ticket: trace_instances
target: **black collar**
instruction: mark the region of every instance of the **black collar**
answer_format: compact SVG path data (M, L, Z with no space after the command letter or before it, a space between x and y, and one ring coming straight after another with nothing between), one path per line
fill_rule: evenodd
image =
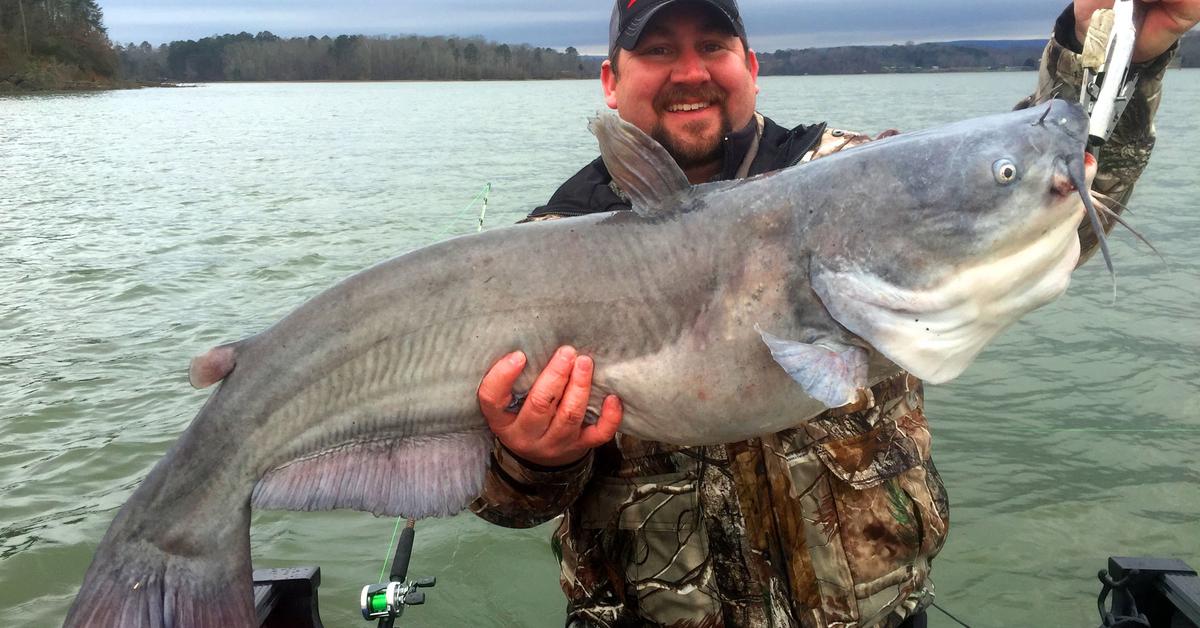
M735 178L736 174L759 135L758 116L753 114L749 123L741 129L724 136L724 160L722 169L717 180L729 180Z

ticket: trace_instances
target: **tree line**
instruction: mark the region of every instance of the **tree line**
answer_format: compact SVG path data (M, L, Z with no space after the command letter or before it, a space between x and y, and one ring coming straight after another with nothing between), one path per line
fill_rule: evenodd
M0 82L6 81L20 73L46 74L73 80L111 79L117 71L117 56L110 43L103 25L103 12L94 0L0 0Z
M854 46L781 50L771 53L759 53L760 72L765 75L817 75L873 73L892 73L971 70L1037 69L1046 41L1027 40L988 42L953 42L876 46ZM1200 68L1200 32L1190 32L1181 40L1176 62L1183 68Z
M758 57L762 74L796 75L815 74L845 74L968 70L1037 69L1045 42L989 46L952 43L933 43L880 46L855 46L793 50L780 50L773 53L760 53Z
M119 81L172 82L291 80L458 80L596 78L602 58L582 56L571 46L562 52L549 48L498 43L478 37L414 36L395 37L352 35L280 38L269 32L228 34L153 46L147 42L112 45L107 36L97 0L0 0L0 89L10 86L60 89L66 87L111 85ZM782 50L759 54L762 75L840 74L1037 68L1043 43L1034 41L1011 42L959 42ZM1181 42L1177 63L1183 67L1200 67L1200 33L1189 33Z
M155 47L147 42L115 46L122 76L133 80L198 82L227 81L382 80L462 80L592 78L598 75L599 60L582 57L573 46L560 53L554 49L492 42L479 37L408 36L396 37L352 35L282 38L266 31L253 35L247 32L173 42Z

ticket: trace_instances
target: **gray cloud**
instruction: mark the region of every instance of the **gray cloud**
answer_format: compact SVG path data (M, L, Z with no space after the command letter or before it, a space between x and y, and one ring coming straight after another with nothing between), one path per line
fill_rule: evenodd
M346 0L336 3L325 0L221 0L200 4L192 0L100 0L112 40L122 42L147 40L156 43L232 32L269 30L280 36L355 34L481 35L491 40L564 48L572 45L584 52L601 53L606 47L607 24L612 5L599 0L559 0L537 3L508 0L455 0L415 2L411 0ZM901 3L890 0L742 0L741 7L753 47L763 51L798 47L968 39L1045 37L1054 19L1065 4L1040 0L1011 0L1002 3L953 0L911 0Z

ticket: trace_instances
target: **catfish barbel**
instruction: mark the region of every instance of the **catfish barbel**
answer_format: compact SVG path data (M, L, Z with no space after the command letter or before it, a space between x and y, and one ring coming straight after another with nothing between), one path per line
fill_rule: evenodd
M120 509L95 554L65 625L95 627L224 627L254 625L249 538L250 506L296 510L358 509L381 515L422 517L460 512L480 490L493 440L476 403L476 388L489 365L516 348L530 361L518 389L529 386L560 344L594 357L593 406L611 392L624 402L623 431L639 438L688 445L734 442L791 427L856 398L858 391L903 369L934 384L957 377L992 338L1023 315L1063 294L1081 252L1077 231L1085 212L1097 219L1086 190L1096 164L1084 151L1088 122L1080 106L1057 100L1046 107L986 117L880 140L820 160L749 179L692 186L662 147L612 114L592 120L606 164L635 209L509 227L443 241L371 267L328 289L256 336L211 350L192 363L193 384L221 383L180 438Z

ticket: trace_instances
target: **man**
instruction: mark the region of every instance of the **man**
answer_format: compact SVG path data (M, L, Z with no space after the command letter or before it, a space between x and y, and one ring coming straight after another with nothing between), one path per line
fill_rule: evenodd
M920 382L905 373L880 383L856 404L831 410L791 430L725 446L685 448L616 436L621 416L619 399L608 398L594 423L585 421L593 364L590 357L563 346L539 376L523 404L514 403L513 385L526 363L519 351L499 361L480 383L479 404L498 440L486 488L471 508L485 520L525 528L565 514L555 534L569 626L921 626L933 595L929 563L943 545L948 523L948 500L932 460ZM811 160L868 141L866 137L815 125L786 130L755 111L758 66L734 0L617 0L610 28L610 53L600 72L607 105L664 145L693 183L750 176ZM1150 3L1135 55L1142 78L1132 105L1101 157L1096 188L1124 203L1146 163L1153 141L1152 120L1171 46L1200 16L1200 0ZM1077 52L1093 10L1105 1L1079 2L1060 17L1044 58L1037 92L1024 105L1078 93L1081 74ZM630 208L599 159L568 180L529 221Z

